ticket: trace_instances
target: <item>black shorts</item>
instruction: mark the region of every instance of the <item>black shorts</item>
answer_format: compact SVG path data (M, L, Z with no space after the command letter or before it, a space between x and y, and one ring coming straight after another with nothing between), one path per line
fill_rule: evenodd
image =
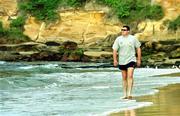
M136 63L132 61L132 62L129 63L125 65L118 65L118 68L121 70L126 70L130 67L136 68L135 67Z

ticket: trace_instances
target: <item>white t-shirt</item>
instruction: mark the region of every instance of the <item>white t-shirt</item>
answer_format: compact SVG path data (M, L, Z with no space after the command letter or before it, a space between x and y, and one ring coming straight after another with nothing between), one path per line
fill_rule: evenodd
M132 61L136 62L136 55L135 57L136 52L136 48L138 48L142 45L141 44L136 37L132 35L128 35L127 37L122 36L118 36L115 41L112 48L113 48L113 49L118 51L118 57L119 57L118 59L119 65L125 65Z

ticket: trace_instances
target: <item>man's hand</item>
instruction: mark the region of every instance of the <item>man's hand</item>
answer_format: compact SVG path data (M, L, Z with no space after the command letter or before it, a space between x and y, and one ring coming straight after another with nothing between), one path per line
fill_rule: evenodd
M114 66L115 68L118 64L119 63L115 60L113 64L114 64Z
M137 48L137 67L140 67L141 63L141 48Z
M117 57L117 51L115 50L113 50L113 62L114 60L113 64L115 68L118 64Z

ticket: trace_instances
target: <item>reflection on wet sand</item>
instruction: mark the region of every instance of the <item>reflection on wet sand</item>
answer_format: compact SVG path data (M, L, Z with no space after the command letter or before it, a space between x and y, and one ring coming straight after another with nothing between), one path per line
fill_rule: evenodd
M124 116L136 116L136 114L135 110L128 110L124 111Z
M124 112L118 113L113 113L109 116L136 116L136 113L134 109L130 110L125 110Z

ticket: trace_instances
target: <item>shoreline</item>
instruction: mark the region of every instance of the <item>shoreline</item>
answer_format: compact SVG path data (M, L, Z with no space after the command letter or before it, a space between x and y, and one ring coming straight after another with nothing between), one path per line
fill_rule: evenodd
M92 63L93 65L87 66L83 66L83 68L116 68L118 67L114 67L112 62L99 62L91 61L87 62L77 61L52 61L44 60L40 61L42 60L30 61L22 61L24 60L20 61L10 61L0 60L0 64L9 63L11 63L18 62L31 64L32 62L32 64L36 63L40 64L49 63L54 63L52 64L56 63L61 64L61 62L64 66L64 64L75 63L81 63L85 64L88 63ZM175 65L170 66L166 66L162 64L162 66L160 67L155 66L157 65L151 66L142 66L138 68L142 68L157 69L180 69L180 67L178 68L179 67L174 68L173 66ZM170 76L174 77L170 74L166 75L154 75L157 76ZM174 76L178 76L177 75L180 76L180 72L179 74L176 75L176 73ZM75 67L78 68L82 68L80 67ZM67 68L71 68L73 67L69 67ZM97 65L94 65L95 63Z
M180 109L179 111L180 103L180 83L176 84L171 84L164 87L162 87L158 88L159 92L153 95L149 95L137 97L134 98L138 101L136 102L152 102L154 103L150 106L147 106L140 108L129 110L122 111L117 113L113 113L108 116L179 116L180 114Z

